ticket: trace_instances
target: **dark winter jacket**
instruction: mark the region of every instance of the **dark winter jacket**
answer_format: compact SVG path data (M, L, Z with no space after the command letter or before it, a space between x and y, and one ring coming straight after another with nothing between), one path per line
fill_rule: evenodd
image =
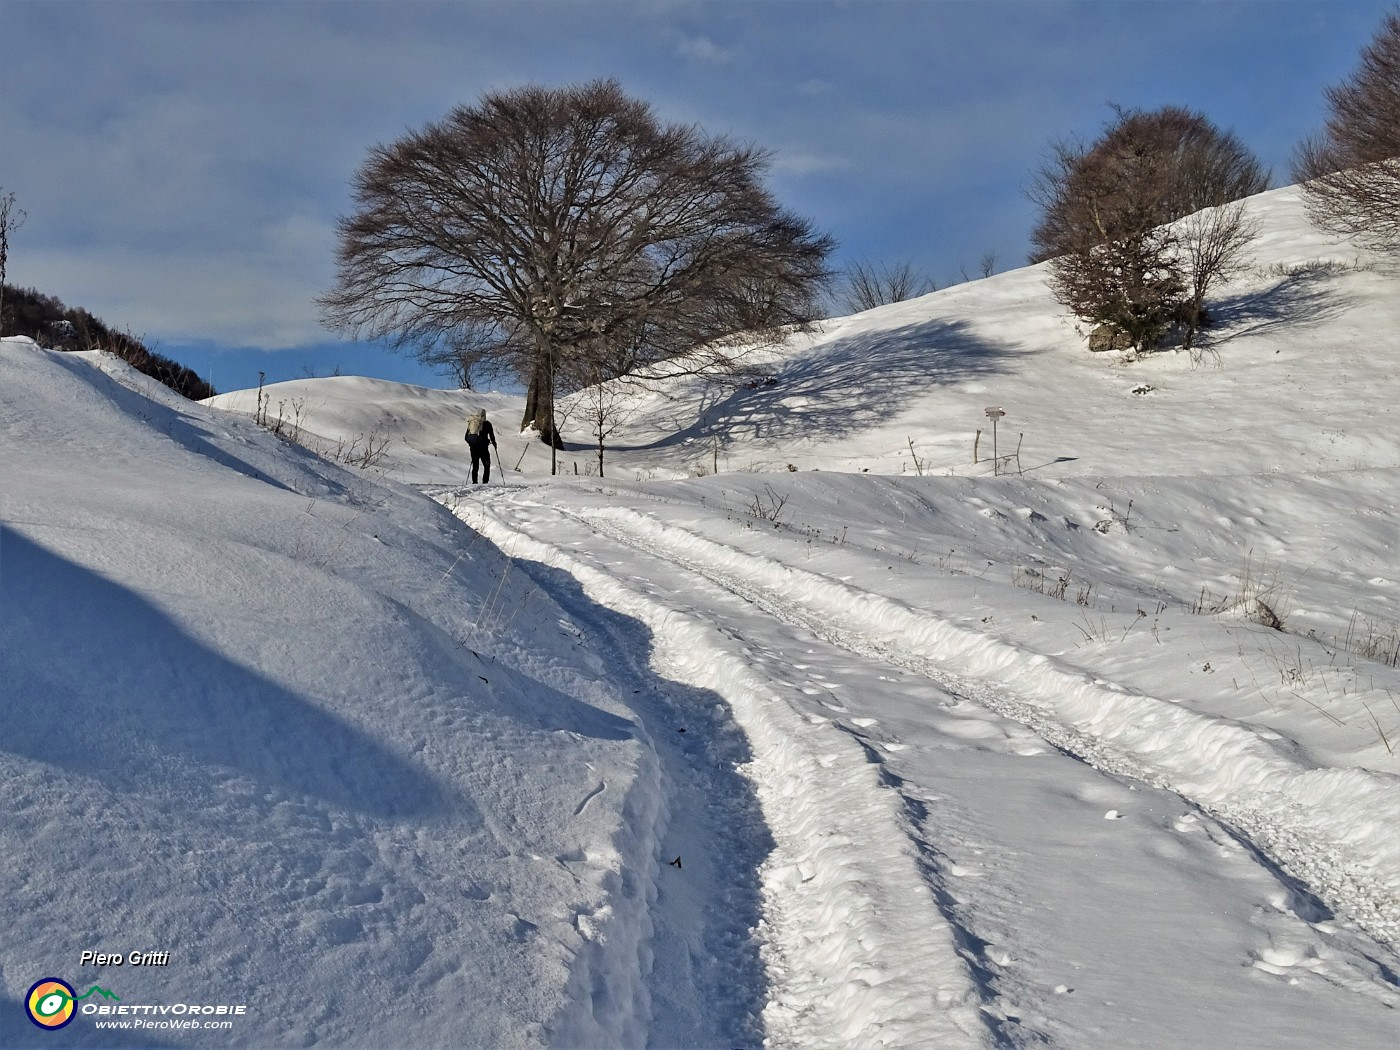
M494 434L494 429L490 421L486 419L484 412L478 412L474 416L469 417L465 437L466 442L476 451L483 452L487 450L488 446L496 447L496 440Z

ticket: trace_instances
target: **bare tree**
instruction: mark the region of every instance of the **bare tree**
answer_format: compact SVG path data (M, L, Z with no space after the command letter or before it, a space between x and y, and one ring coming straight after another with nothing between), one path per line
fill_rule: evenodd
M1051 262L1051 291L1079 318L1097 325L1104 325L1125 337L1134 354L1142 354L1154 348L1178 318L1184 289L1176 239L1168 227L1156 227L1110 242L1089 246L1084 250L1059 257Z
M1333 233L1355 236L1362 244L1379 250L1400 251L1400 10L1388 14L1371 43L1362 51L1360 65L1349 80L1326 91L1330 115L1322 133L1303 142L1293 161L1293 178L1303 184L1305 202L1311 219L1320 228Z
M996 250L989 250L980 257L977 268L977 278L972 277L965 265L959 265L959 274L963 282L969 282L975 279L983 279L990 277L995 273L998 256Z
M1081 248L1086 239L1096 244L1112 233L1083 207L1085 194L1108 189L1103 168L1122 168L1113 190L1137 198L1133 211L1159 226L1206 208L1223 205L1267 190L1271 175L1233 133L1220 130L1201 113L1170 105L1152 111L1114 109L1115 116L1095 143L1088 145L1074 139L1052 143L1051 156L1034 177L1027 196L1042 209L1041 219L1031 234L1034 249L1029 261L1035 264Z
M0 334L3 334L4 303L3 296L7 267L9 244L9 234L22 226L27 216L26 211L15 207L16 197L13 192L0 193Z
M595 443L598 477L605 477L605 450L607 438L636 414L643 389L622 379L609 379L603 366L595 357L584 364L589 380L576 396L579 400L583 418L587 421L591 437Z
M465 325L437 340L420 344L415 351L416 358L430 368L446 373L463 389L475 389L478 383L485 380L513 377L512 365L515 359L509 354L503 354L493 332L477 325Z
M832 240L778 206L761 182L769 161L765 151L681 125L660 123L645 103L627 97L613 80L560 89L529 87L494 93L386 146L375 146L355 178L355 214L340 221L338 285L321 300L324 321L334 329L388 340L398 348L465 350L468 360L509 370L528 386L523 429L533 426L555 449L562 445L554 419L555 397L573 359L606 347L605 359L634 370L684 358L687 371L729 367L748 347L815 318Z
M917 297L937 290L936 284L930 279L917 273L911 264L906 262L884 266L878 266L867 261L860 261L846 271L842 304L848 313L855 313Z
M1184 269L1187 297L1178 315L1182 326L1182 346L1197 362L1201 358L1195 341L1200 327L1206 318L1205 303L1208 293L1215 284L1237 275L1244 268L1245 250L1259 233L1259 223L1249 216L1242 201L1194 212L1174 225Z
M1137 353L1151 349L1176 321L1183 320L1193 341L1207 290L1235 263L1254 230L1240 212L1206 216L1197 222L1169 224L1207 209L1222 206L1267 188L1270 176L1235 137L1216 128L1203 116L1177 106L1150 112L1115 110L1115 118L1092 146L1073 141L1056 143L1030 190L1031 199L1042 206L1042 219L1031 236L1036 249L1031 261L1051 261L1051 290L1079 317L1123 333Z

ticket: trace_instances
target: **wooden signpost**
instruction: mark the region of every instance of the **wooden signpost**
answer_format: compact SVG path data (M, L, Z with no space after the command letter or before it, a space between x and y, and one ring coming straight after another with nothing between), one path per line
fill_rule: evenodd
M1000 407L992 406L985 409L986 416L991 419L993 428L993 456L994 474L996 473L999 462L997 448L997 421L1006 414Z

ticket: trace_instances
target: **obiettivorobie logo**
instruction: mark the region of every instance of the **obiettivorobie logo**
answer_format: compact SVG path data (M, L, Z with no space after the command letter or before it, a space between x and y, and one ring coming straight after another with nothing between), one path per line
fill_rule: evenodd
M30 1020L40 1028L52 1031L65 1027L79 1014L91 1019L97 1028L177 1030L190 1029L232 1029L238 1018L246 1017L247 1005L240 1003L210 1003L185 1001L165 1004L123 1002L120 997L108 989L95 985L79 995L72 984L57 977L48 977L33 983L25 997L25 1009Z
M96 993L105 999L121 1000L110 991L95 985L79 996L70 984L60 979L51 977L42 979L31 986L25 1001L27 1015L34 1024L46 1030L57 1030L71 1022L75 1014L75 1003Z

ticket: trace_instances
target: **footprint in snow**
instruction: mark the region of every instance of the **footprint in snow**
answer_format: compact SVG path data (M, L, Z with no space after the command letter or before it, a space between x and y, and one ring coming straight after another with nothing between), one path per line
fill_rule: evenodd
M1324 960L1320 958L1314 946L1305 944L1275 945L1260 951L1250 951L1251 965L1255 968L1280 977L1288 977L1291 984L1298 983L1297 973L1325 973L1328 968Z
M875 718L865 717L857 717L849 719L852 724L862 728L868 728L878 724L879 720Z
M1109 809L1104 815L1104 820L1116 820L1123 819L1125 815L1114 809Z

